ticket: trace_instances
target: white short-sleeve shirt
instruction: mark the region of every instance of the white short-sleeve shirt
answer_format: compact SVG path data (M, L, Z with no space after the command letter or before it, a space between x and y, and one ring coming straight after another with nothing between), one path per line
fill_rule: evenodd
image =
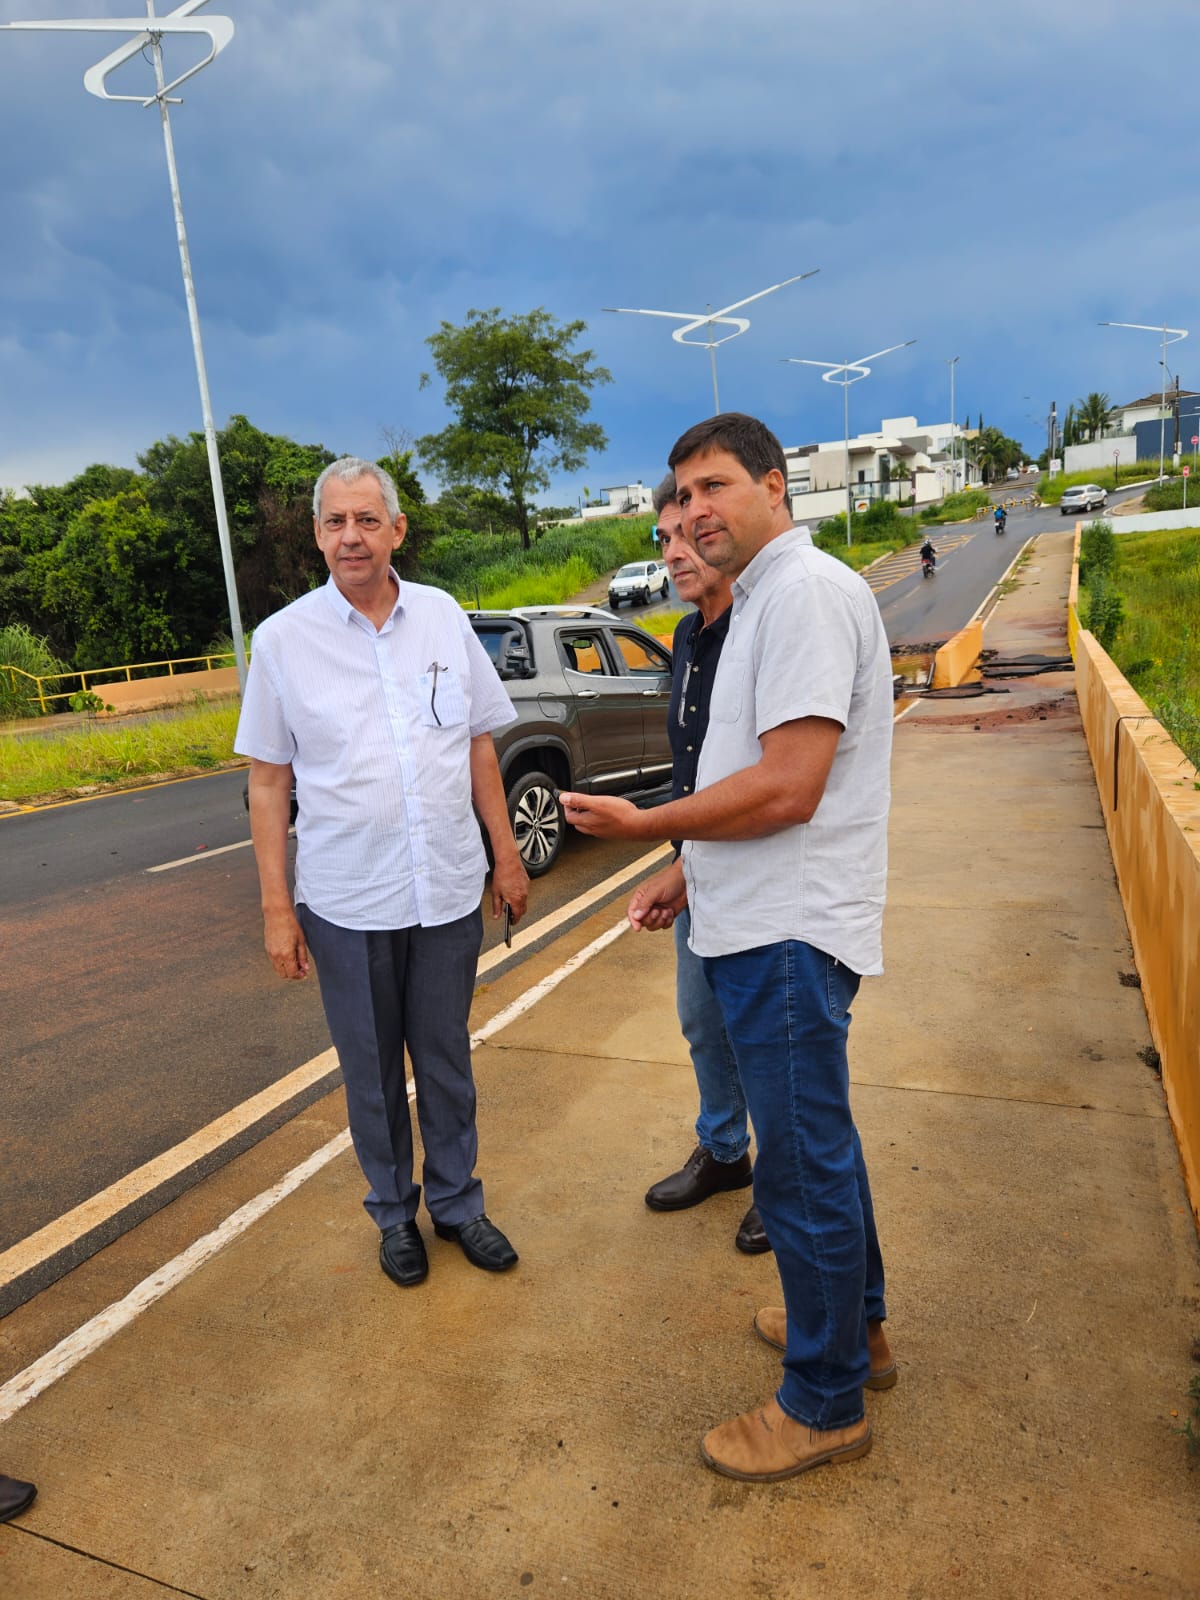
M716 674L696 785L700 790L761 760L760 735L790 721L812 716L832 719L843 728L822 798L811 820L753 841L684 843L683 862L688 890L693 951L709 958L793 939L811 944L863 975L882 972L881 926L885 894L893 705L890 653L875 597L863 579L792 529L767 543L735 581L729 631Z
M295 898L327 921L352 930L381 930L445 924L477 907L487 866L479 828L473 811L469 762L470 739L514 720L513 705L464 613L451 596L435 588L400 581L393 572L398 591L392 613L379 631L351 606L332 580L276 613L258 627L234 749L244 755L293 768L298 802Z

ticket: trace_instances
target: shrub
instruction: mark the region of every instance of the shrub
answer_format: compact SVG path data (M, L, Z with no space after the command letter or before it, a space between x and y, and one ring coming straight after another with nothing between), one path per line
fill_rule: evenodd
M1081 536L1079 568L1081 582L1091 584L1093 576L1104 575L1111 578L1115 575L1118 559L1116 540L1111 523L1098 519L1089 523L1083 528Z
M58 689L57 677L69 670L53 654L46 639L36 635L23 623L13 623L0 629L0 718L36 717L44 713L36 697L37 685L28 681L32 676L53 680L42 685L44 692L55 693ZM2 670L6 667L17 669L15 673Z
M1089 604L1083 624L1096 638L1105 651L1111 653L1125 616L1124 604L1121 597L1112 585L1109 574L1102 569L1094 572L1088 586Z
M991 505L991 498L987 490L980 488L971 488L948 495L942 500L923 507L920 513L921 521L927 524L965 520L973 515L977 509Z

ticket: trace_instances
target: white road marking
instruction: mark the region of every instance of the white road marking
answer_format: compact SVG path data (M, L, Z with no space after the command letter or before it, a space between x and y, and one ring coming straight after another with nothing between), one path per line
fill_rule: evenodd
M663 844L628 865L531 926L513 933L511 949L500 943L480 959L477 970L481 975L535 942L642 873L670 852L671 846Z
M240 1207L221 1224L139 1283L125 1297L109 1305L0 1387L0 1425L103 1346L111 1338L186 1279L322 1168L351 1147L349 1129L342 1131L273 1186ZM489 1039L558 987L561 982L629 929L625 918L590 943L471 1036L472 1049ZM408 1099L413 1100L416 1087L408 1080Z
M180 1173L335 1069L338 1062L332 1047L210 1123L179 1144L123 1176L119 1180L0 1254L0 1289L81 1238L116 1213Z
M251 847L252 842L249 838L226 846L198 851L187 857L143 869L148 873L156 873L170 870L196 862L210 859L231 852ZM294 830L289 830L289 834L294 834Z

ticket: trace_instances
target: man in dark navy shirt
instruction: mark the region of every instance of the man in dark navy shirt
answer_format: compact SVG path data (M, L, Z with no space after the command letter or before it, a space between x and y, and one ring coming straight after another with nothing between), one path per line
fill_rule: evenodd
M681 1028L689 1046L700 1095L700 1110L696 1125L698 1145L681 1170L653 1185L644 1198L650 1208L663 1211L688 1209L716 1193L745 1188L752 1183L746 1103L717 1002L705 978L701 962L688 946L689 916L685 908L673 922L677 957L677 1006ZM673 800L693 794L717 664L727 633L732 595L730 579L706 564L683 535L672 472L655 491L660 548L678 595L699 607L679 621L673 640L673 681L669 715L669 734L673 759ZM756 1209L752 1205L736 1232L735 1246L746 1253L761 1253L770 1248Z

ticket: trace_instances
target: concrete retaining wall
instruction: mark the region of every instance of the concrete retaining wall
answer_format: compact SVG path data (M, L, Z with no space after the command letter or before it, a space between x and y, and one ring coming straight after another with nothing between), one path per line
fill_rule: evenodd
M1200 480L1195 485L1195 505L1187 508L1153 513L1141 513L1103 519L1109 521L1115 534L1119 535L1131 532L1200 527Z
M1152 1037L1161 1060L1162 1080L1194 1214L1200 1223L1200 787L1200 776L1090 633L1079 628L1075 643L1075 680L1082 719L1134 952Z
M983 625L980 620L969 624L950 639L935 654L932 688L953 687L965 682L972 674L977 665L982 647Z
M210 699L237 693L238 688L237 669L232 667L210 671L181 673L136 680L94 684L93 692L118 712L151 709L190 702L198 694Z

